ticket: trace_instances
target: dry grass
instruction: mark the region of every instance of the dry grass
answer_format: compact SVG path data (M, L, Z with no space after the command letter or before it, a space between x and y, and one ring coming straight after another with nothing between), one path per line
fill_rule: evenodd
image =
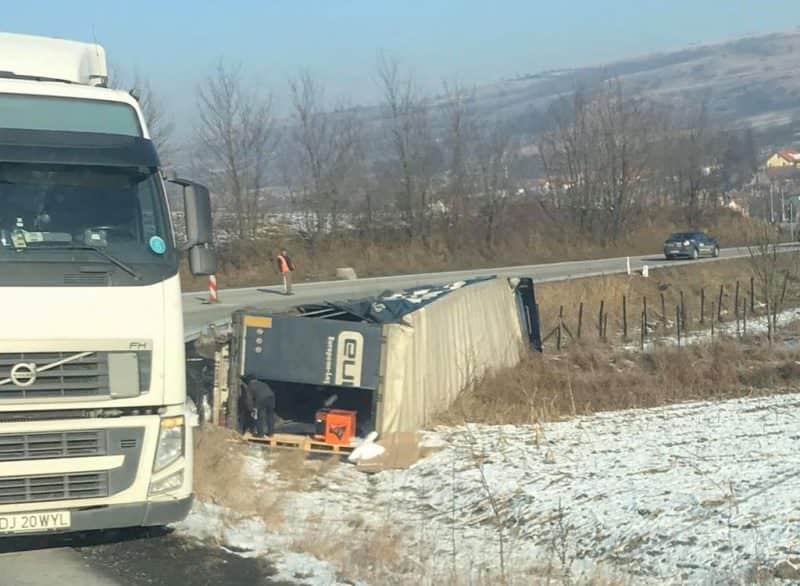
M298 450L278 450L273 452L265 450L264 455L270 468L274 471L285 485L284 489L299 491L307 490L312 487L316 478L330 470L340 463L338 456L308 458L305 452Z
M539 304L543 336L557 326L560 307L564 312L564 323L572 334L577 336L580 306L583 302L583 313L581 338L598 339L599 314L601 302L608 317L608 338L621 341L623 332L623 296L626 306L629 339L637 340L640 333L644 305L647 304L648 325L657 333L672 332L677 308L683 299L685 310L684 329L708 328L713 306L715 313L719 305L719 293L722 286L722 317L725 322L735 320L736 286L738 280L740 309L750 295L750 278L754 277L754 290L757 312L763 296L758 278L754 274L752 261L748 258L707 263L676 262L674 267L651 270L648 278L643 278L640 274L593 277L538 284L536 288L537 300ZM800 290L790 278L785 301L786 306L800 305ZM796 254L785 254L780 259L786 270L796 272ZM701 290L705 298L705 307L701 312Z
M241 489L238 482L231 482L231 479L240 480L244 478L244 453L238 434L222 427L204 426L194 431L194 492L200 500L224 506L235 506L241 497Z
M368 527L360 516L355 514L348 518L331 521L320 517L307 519L303 532L294 539L294 547L296 551L310 554L319 559L331 562L338 568L346 580L385 584L411 583L398 577L416 575L416 567L411 563L407 554L407 542L389 521L381 527Z
M236 433L224 428L207 425L195 430L194 485L195 496L201 501L215 504L226 508L234 518L256 515L270 528L278 527L284 522L283 505L280 492L266 490L263 486L258 485L245 473L245 447Z
M606 346L595 344L577 345L560 355L527 355L518 366L500 371L479 381L474 387L462 393L452 408L438 418L440 423L457 424L464 421L497 424L535 423L603 411L653 407L691 400L715 400L778 392L796 389L800 368L797 351L777 348L770 349L761 341L751 339L745 343L730 340L681 348L661 348L649 353L616 352Z
M503 241L492 250L487 249L477 232L466 230L456 238L446 236L432 239L426 246L419 241L407 242L395 235L376 241L349 236L326 239L311 252L296 236L275 236L262 240L237 242L220 251L220 265L217 275L219 288L275 284L279 282L274 259L280 248L287 246L297 266L296 282L334 279L336 267L351 266L362 277L528 264L652 253L659 250L664 239L670 232L686 229L680 210L665 209L655 210L638 218L625 240L612 244L602 244L577 234L536 209L529 209L523 205L503 234ZM697 226L719 237L724 247L748 243L762 223L733 213L720 211L710 214ZM184 266L181 273L184 290L204 290L208 284L205 280L191 277Z

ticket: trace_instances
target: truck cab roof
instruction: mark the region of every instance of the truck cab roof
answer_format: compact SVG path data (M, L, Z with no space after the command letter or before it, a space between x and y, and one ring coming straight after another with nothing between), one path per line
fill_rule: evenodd
M107 83L108 75L105 51L101 45L44 37L7 33L0 33L0 76L26 79L55 81L92 86L103 86Z
M13 94L33 96L44 96L103 102L113 102L124 103L134 109L140 122L142 138L150 138L138 101L127 92L105 88L108 78L105 52L100 45L51 38L5 33L0 33L0 94Z

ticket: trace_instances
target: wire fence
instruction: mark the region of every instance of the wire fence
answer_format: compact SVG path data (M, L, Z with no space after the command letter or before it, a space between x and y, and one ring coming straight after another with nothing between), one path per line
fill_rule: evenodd
M787 287L790 276L788 271L783 273L777 294L772 296L764 292L757 296L755 277L720 286L708 295L705 286L693 293L695 313L690 312L689 296L682 289L678 293L678 300L674 307L668 306L665 294L661 291L654 308L645 295L640 298L639 311L631 309L631 299L624 295L616 299L599 299L596 315L582 300L576 309L560 305L555 325L547 330L542 340L543 347L560 351L590 335L604 342L628 345L636 341L643 350L651 340L672 341L680 347L691 332L707 331L713 339L722 335L746 336L754 318L767 317L767 328L770 341L780 311L786 301ZM609 333L609 321L613 327Z

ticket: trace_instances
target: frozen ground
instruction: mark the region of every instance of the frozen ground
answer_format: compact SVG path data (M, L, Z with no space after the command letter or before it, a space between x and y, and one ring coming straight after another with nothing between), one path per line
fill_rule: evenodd
M748 317L746 325L741 319L737 327L736 319L724 312L728 321L715 325L715 339L720 336L735 337L741 335L763 335L768 333L768 319L764 316ZM710 328L699 330L692 330L683 334L681 340L681 345L689 345L707 343L712 341ZM657 347L674 346L678 344L676 336L673 334L668 336L659 336L653 339L652 335L645 343L644 350L651 351ZM800 320L800 309L792 308L776 314L776 323L778 329ZM641 349L641 342L625 344L624 349L635 351ZM674 321L668 321L666 325L673 328ZM763 304L759 305L759 310L763 309Z
M328 535L341 534L343 548L348 547L356 526L363 533L397 531L403 538L402 556L407 563L392 570L401 582L431 584L453 574L489 583L501 573L501 559L511 582L531 584L530 576L568 572L574 580L595 576L600 567L604 576L626 575L635 583L729 584L746 581L757 570L770 575L781 562L800 559L800 394L608 413L540 426L477 426L437 429L427 439L442 444L442 449L409 469L368 476L343 463L318 477L310 490L288 491L283 502L285 521L281 527L267 529L256 520L242 521L227 531L229 542L272 556L287 578L303 570L306 583L335 584L332 567L308 556L282 555L286 544L323 526L333 530ZM200 506L180 530L202 536L220 512ZM252 474L263 475L265 492L279 485L270 469L252 465Z
M213 505L202 503L196 503L189 517L176 527L176 533L206 542L216 542L225 550L246 557L265 557L274 565L277 572L271 579L304 584L331 586L340 584L336 577L336 569L329 563L306 554L289 552L291 543L286 535L266 527L262 520L255 518L242 518L234 513Z

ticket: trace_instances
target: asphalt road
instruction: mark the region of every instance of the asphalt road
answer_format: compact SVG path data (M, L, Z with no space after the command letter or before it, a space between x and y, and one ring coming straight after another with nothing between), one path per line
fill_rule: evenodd
M360 279L352 281L332 281L295 284L293 297L285 297L280 286L227 289L218 290L218 304L208 305L206 292L185 293L183 299L186 341L193 340L209 323L222 324L227 322L232 312L237 308L248 307L280 311L302 303L311 303L326 300L333 301L379 294L387 289L394 290L420 286L442 284L473 276L505 276L532 277L535 282L540 282L627 272L627 257L604 259L444 272L403 275ZM649 269L686 263L698 263L713 262L718 259L704 258L698 261L666 260L662 255L650 255L630 257L631 271L640 271L646 264ZM728 248L721 250L719 259L745 258L751 256L748 248ZM784 250L798 249L796 245L785 245Z
M0 539L0 586L51 586L56 583L90 586L168 586L181 583L197 585L225 583L231 585L277 584L270 579L271 568L257 560L242 558L215 547L205 547L166 533L152 534L140 531L117 531L76 536L30 539ZM192 340L210 323L225 323L234 309L248 307L281 311L298 304L367 296L390 289L395 290L417 286L441 284L478 275L528 276L539 282L626 272L627 258L617 258L498 268L370 278L353 281L338 281L296 284L294 296L282 296L279 286L219 290L219 303L209 306L203 293L185 293L183 298L186 339ZM665 261L660 255L630 257L631 270L640 272L644 265L653 268L675 265L684 261ZM749 257L747 248L729 248L721 251L720 259ZM714 262L714 258L694 262ZM792 245L784 250L797 249Z
M199 544L171 534L165 530L141 529L86 533L66 536L0 539L0 586L52 586L56 584L88 586L173 586L177 585L212 586L223 584L234 586L298 586L271 579L275 571L265 560L239 556L219 547Z

